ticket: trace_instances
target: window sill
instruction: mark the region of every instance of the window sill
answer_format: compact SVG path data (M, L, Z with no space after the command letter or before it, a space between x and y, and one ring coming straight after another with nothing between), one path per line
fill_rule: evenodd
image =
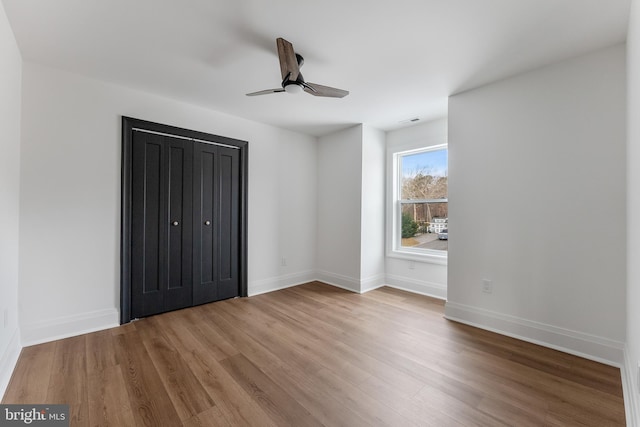
M432 253L419 253L414 251L406 250L392 250L387 252L386 257L400 259L433 264L444 265L448 265L448 255L445 251L444 254Z

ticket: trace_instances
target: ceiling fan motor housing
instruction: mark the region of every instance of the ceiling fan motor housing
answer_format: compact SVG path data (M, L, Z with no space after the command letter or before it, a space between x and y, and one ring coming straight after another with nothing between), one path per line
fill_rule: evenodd
M302 84L295 82L288 82L282 86L287 93L293 94L302 92L304 90L304 86Z
M289 80L289 76L282 82L282 86L287 93L299 93L303 91L305 87L305 82L303 77L301 73L298 73L298 76L296 80ZM303 61L301 56L295 54L300 58L299 63Z

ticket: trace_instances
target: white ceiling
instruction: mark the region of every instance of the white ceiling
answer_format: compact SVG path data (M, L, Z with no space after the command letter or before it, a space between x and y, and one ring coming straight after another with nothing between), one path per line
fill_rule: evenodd
M226 113L313 135L320 135L361 122L387 131L402 126L399 122L416 117L425 120L445 116L448 95L565 58L625 41L630 0L241 0L2 0L24 59L196 104ZM302 71L307 81L349 90L351 94L343 99L317 98L304 93L293 95L284 93L248 98L244 93L278 87L281 79L275 37L286 38L306 60Z

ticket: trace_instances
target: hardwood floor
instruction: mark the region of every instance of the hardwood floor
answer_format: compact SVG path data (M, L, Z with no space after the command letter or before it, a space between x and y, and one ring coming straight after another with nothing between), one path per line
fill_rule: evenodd
M618 369L443 319L443 302L386 287L360 295L316 282L250 298L229 300L146 318L117 328L30 347L24 348L2 403L70 403L72 426L321 426L570 426L623 426L625 421L620 374Z

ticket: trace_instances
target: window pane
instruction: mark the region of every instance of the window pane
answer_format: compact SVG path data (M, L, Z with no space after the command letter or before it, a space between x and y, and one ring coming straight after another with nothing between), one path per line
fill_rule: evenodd
M419 249L430 249L448 251L448 203L444 202L438 202L436 203L402 203L401 207L402 213L401 246Z
M441 150L429 151L413 154L403 155L401 158L401 199L406 200L447 199L447 182L448 173L447 152L446 148Z

